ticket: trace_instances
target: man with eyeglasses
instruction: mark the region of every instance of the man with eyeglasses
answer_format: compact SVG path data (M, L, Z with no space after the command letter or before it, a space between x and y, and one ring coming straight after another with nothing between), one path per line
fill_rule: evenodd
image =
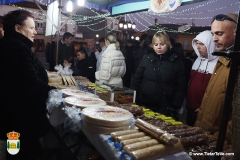
M231 59L226 57L220 56L214 70L203 97L201 105L199 109L197 119L195 125L201 127L205 130L213 134L219 131L219 129L223 112L223 108L226 94L227 84L229 75ZM216 50L219 51L233 50L234 40L235 40L237 23L238 15L229 13L225 15L221 14L214 17L211 24L211 30L213 37L213 41L216 46ZM227 140L231 140L231 125L228 125L228 130L226 136Z

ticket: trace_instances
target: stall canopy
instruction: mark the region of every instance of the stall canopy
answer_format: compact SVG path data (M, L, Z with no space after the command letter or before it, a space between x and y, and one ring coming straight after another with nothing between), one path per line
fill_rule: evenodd
M87 0L87 5L93 7L104 9L107 9L111 14L112 15L123 14L128 13L141 11L148 10L149 8L149 4L150 0ZM203 1L207 1L205 0L182 0L182 5L190 4L191 3L195 3ZM113 11L118 10L118 12L116 13Z
M122 14L140 11L148 10L149 8L149 6L150 0L85 0L85 5L95 8L108 10L111 14L112 15ZM31 0L0 0L0 4L5 4L22 2L27 1L33 1ZM181 0L182 4L183 5L200 2L203 1L207 1L205 0ZM39 0L39 3L46 3L44 4L50 3L50 0ZM114 10L118 10L118 12L114 14ZM67 0L61 0L64 2ZM73 2L78 0L72 0ZM135 5L134 6L134 7L131 6Z
M212 17L218 14L234 13L238 14L240 6L240 0L182 0L181 6L180 6L175 10L170 12L156 13L149 11L150 0L85 0L85 7L81 7L76 13L73 17L72 20L76 21L78 26L86 27L92 31L100 31L106 28L100 27L102 23L105 23L105 19L111 17L117 20L124 19L122 20L133 22L136 24L136 31L147 31L149 27L155 25L155 19L157 19L159 24L190 25L188 26L203 27L210 26ZM34 3L33 0L0 0L0 4L14 4L17 6L26 7L28 6L21 6L20 3ZM55 0L37 0L37 2L46 8L46 6L53 2ZM62 0L62 13L66 13L66 5L68 0ZM119 12L113 14L113 10L121 7L124 6L124 9L118 9ZM117 26L118 22L113 20L112 26ZM72 0L74 4L76 4L78 0ZM149 5L138 5L142 3L146 3ZM126 7L132 5L134 7ZM74 5L75 9L78 6Z

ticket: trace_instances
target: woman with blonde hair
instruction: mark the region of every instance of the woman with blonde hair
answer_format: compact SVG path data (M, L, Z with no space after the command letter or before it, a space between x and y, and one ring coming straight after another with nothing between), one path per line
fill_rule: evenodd
M185 74L184 65L180 57L170 49L172 48L168 35L165 31L159 31L153 36L152 43L153 47L148 49L147 54L144 55L134 75L131 88L137 91L137 98L136 100L137 104L142 105L152 110L172 117L177 118L178 110L181 106L185 97Z
M100 85L104 84L103 83L117 86L121 87L123 86L122 82L122 78L124 75L126 71L126 68L125 59L119 47L120 47L119 43L115 34L113 33L108 33L105 38L106 49L102 55L102 60L101 62L99 71L95 72L96 79L96 83Z

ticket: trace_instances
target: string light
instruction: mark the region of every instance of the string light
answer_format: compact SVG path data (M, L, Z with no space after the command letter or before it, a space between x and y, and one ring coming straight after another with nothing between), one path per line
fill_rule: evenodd
M166 24L179 24L173 21L176 20L180 20L178 21L185 20L190 20L192 19L201 21L202 20L207 20L213 18L209 16L203 16L199 17L199 15L202 15L207 12L207 13L212 12L219 11L223 10L227 8L235 7L238 5L240 5L240 1L231 2L231 4L227 4L226 6L221 6L217 8L213 8L205 11L203 11L206 6L209 5L217 5L221 4L221 0L210 0L200 4L180 10L170 12L158 13L148 12L148 11L130 14L127 14L127 18L126 21L130 21L131 22L135 21L138 25L135 30L140 31L139 27L144 28L140 30L143 31L150 29L152 30L154 28L148 28L153 24L153 20L157 17L155 16L160 16L163 18L159 18L159 22ZM76 24L77 26L86 27L94 31L99 31L107 28L107 26L104 27L96 30L92 29L91 26L98 25L99 23L103 23L110 15L109 10L105 13L101 14L97 12L93 9L87 6L84 6L96 15L92 16L80 15L74 14L72 18L67 24ZM22 9L23 9L27 10L36 15L39 15L44 17L44 18L40 18L36 21L42 22L46 21L45 19L45 14L34 11L20 7L17 8ZM46 6L49 4L44 3L43 0L36 0L41 4ZM178 32L177 30L173 30L166 28L165 28L167 32ZM62 17L63 22L68 17ZM201 27L205 27L202 25L196 25L194 26ZM231 11L233 12L237 14L238 14L238 11ZM16 5L12 5L13 7L17 7ZM118 16L114 17L117 18L121 18ZM210 26L210 22L209 25L204 25L206 26ZM63 13L68 13L64 11L63 11ZM114 30L115 28L117 26L114 26ZM187 33L189 32L185 32L183 33ZM197 11L200 10L202 11Z
M136 21L141 24L141 25L145 27L144 31L145 30L149 29L147 28L149 27L143 24L142 25L142 21L141 23L137 18L133 17L135 20ZM140 31L137 27L135 28L139 31Z
M100 23L105 22L105 18L104 20L96 22L97 23L93 23L88 25L77 25L80 26L91 26L96 25Z
M104 28L97 29L93 29L88 26L86 26L87 28L93 31L99 31L105 29L107 29L108 26L102 27ZM115 18L113 18L113 19L109 24L115 23L113 22L117 19ZM111 31L115 29L116 28L116 24L111 30Z

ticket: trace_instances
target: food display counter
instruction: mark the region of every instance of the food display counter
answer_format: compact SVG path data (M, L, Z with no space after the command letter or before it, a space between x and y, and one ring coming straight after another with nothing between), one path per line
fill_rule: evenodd
M90 93L95 94L95 98L99 98L105 101L105 104L101 103L102 107L95 104L91 107L99 107L94 118L94 113L91 117L94 123L90 121L81 120L81 130L98 151L106 160L123 159L130 159L134 160L133 156L129 156L129 154L123 154L123 150L119 149L114 141L109 141L110 136L111 132L114 132L113 128L115 127L116 131L132 129L138 129L139 131L144 133L144 136L150 136L152 140L156 138L156 136L147 130L138 125L134 124L137 119L141 120L157 128L165 133L175 137L184 149L180 149L173 153L167 155L161 154L163 156L156 157L155 155L154 159L199 159L199 156L189 155L189 153L211 153L215 151L216 145L216 138L198 127L193 127L182 124L182 122L177 121L171 117L168 117L159 113L156 113L148 109L138 105L134 104L136 95L135 91L125 88L121 88L108 90L95 85L94 83L88 83L84 78L84 84L78 79L76 79L80 90L87 92L86 95ZM131 123L134 127L125 128L121 128L117 122L116 126L110 125L112 120L118 119L119 114L115 117L112 113L120 113L114 110L108 109L104 106L109 106L126 110L133 116L133 122ZM157 139L151 141L158 142L152 146L146 146L149 148L156 146L159 147L168 148L169 144L162 143ZM113 118L107 118L102 121L98 125L98 120L99 116L106 113L110 114ZM84 111L86 108L90 108L92 105L85 106L80 104L81 100L76 103L76 107L78 107L78 103L80 109ZM226 142L224 152L231 152L231 146ZM202 159L210 159L214 157L202 155ZM91 100L90 96L87 101ZM56 119L50 117L51 120ZM65 117L61 114L60 114L63 118ZM99 129L92 129L94 128L101 128ZM58 116L55 114L56 118ZM70 105L73 106L74 104ZM106 126L102 125L105 124Z

